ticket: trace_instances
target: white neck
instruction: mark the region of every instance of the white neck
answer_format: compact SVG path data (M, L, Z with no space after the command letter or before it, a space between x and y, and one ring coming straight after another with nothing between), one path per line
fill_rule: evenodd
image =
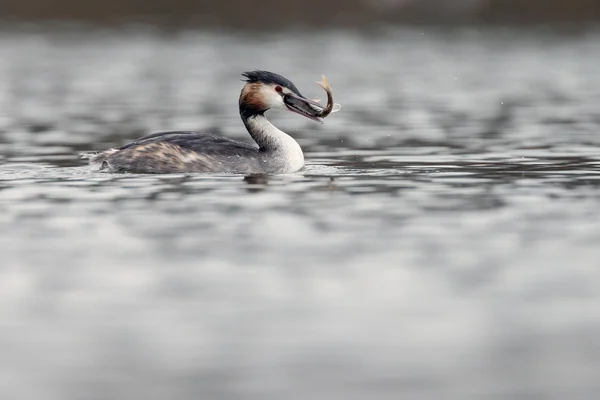
M272 124L268 120L263 114L257 114L244 119L244 123L249 133L259 146L262 151L277 153L286 159L289 164L289 168L295 171L301 169L304 165L304 159L302 150L298 143L290 136L277 128Z

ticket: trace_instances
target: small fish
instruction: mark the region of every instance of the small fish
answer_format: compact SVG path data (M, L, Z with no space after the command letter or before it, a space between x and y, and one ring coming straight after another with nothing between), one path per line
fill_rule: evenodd
M327 117L330 113L339 111L341 107L339 104L333 102L333 98L332 91L331 87L326 77L322 74L322 80L316 83L327 92L327 105L323 109L318 116L322 118Z

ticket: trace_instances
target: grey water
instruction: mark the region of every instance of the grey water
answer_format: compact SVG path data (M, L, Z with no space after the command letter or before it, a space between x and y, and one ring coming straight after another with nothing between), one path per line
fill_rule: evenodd
M133 28L127 30L3 29L0 38L0 399L484 399L594 399L600 390L600 34L595 30L563 33L537 30L393 29L361 34L348 31L247 34L188 31L169 33ZM249 140L236 110L242 72L256 68L271 70L290 78L306 96L326 98L315 82L325 73L342 108L321 125L286 112L270 112L272 123L294 136L305 150L306 169L295 174L265 177L200 174L158 175L108 174L92 170L78 159L78 152L107 149L154 131L208 129L242 140Z

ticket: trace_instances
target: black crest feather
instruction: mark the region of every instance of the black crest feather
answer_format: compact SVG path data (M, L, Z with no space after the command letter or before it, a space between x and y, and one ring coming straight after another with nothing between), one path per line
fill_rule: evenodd
M250 71L242 73L248 83L261 82L267 84L274 84L282 86L287 88L292 91L298 95L301 95L299 91L293 83L288 79L278 74L266 71L258 70Z

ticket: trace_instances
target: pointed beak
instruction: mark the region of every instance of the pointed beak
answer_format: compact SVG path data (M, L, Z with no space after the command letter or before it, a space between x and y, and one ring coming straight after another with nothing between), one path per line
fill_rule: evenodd
M287 108L291 111L299 114L310 119L318 122L323 123L323 119L319 117L324 107L318 103L314 101L293 93L284 95L284 102Z

